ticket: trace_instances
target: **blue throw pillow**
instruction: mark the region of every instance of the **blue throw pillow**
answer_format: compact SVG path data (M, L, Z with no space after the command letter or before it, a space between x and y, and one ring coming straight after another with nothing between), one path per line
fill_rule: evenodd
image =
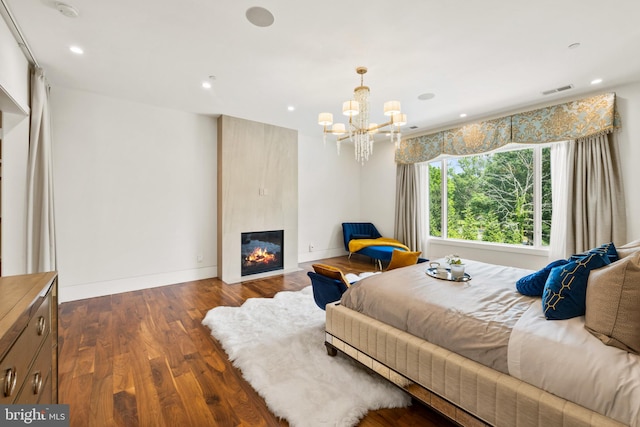
M590 252L594 250L603 251L607 254L608 257L610 262L614 262L618 260L619 258L617 251L613 242L609 242L609 243L604 244L597 248L592 249Z
M545 285L542 297L542 306L545 317L549 320L562 320L580 316L585 314L587 281L590 271L604 266L610 263L609 259L605 252L599 251L594 251L577 260L571 261L564 265L552 268Z
M546 281L552 269L552 268L566 264L570 261L569 260L561 259L552 262L542 269L533 273L523 277L516 282L516 287L519 293L529 296L542 296Z
M608 257L611 263L619 260L619 256L613 242L609 242L598 247L590 249L589 251L579 254L575 254L570 257L571 261L577 260L581 258L590 253L597 252L601 252L605 253Z

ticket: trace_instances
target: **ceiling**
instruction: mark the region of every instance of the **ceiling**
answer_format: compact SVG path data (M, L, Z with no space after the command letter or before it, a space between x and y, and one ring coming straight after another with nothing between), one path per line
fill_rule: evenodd
M5 0L38 62L52 85L88 91L146 104L209 115L224 114L295 129L307 135L321 135L316 116L325 110L341 120L341 103L349 99L359 82L356 66L368 67L363 83L371 88L371 121L383 123L382 107L386 100L399 100L408 119L404 135L453 125L589 93L598 92L640 80L640 2L636 0L605 2L598 0L405 0L391 1L335 0L313 1L273 0L252 1L190 0L64 0L79 11L79 17L69 19L58 11L54 0ZM265 7L276 19L270 27L253 26L244 14L252 6ZM575 88L549 96L541 92L570 84ZM69 52L71 44L84 48L83 56ZM419 100L420 94L434 94L433 99ZM589 84L596 77L604 80L599 86ZM213 87L206 91L201 85L207 79Z

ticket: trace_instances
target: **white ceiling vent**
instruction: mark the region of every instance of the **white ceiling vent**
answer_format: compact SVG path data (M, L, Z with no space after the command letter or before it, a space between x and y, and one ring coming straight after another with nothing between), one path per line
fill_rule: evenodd
M69 4L62 2L56 2L55 5L56 9L63 15L70 18L75 18L79 16L79 11L73 6Z
M564 91L571 89L575 86L571 84L553 89L547 90L542 92L543 95L548 95Z

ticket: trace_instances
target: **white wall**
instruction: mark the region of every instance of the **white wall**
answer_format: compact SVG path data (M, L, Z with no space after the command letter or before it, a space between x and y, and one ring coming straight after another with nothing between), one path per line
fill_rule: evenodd
M2 199L1 203L2 209L2 275L4 276L26 274L26 239L27 171L29 140L29 117L21 114L2 113L2 129L3 133L2 144Z
M54 160L54 181L60 299L65 301L216 276L216 120L211 117L158 108L55 86L51 92L51 101Z
M1 203L2 229L1 237L2 259L2 275L24 274L26 270L26 197L27 165L29 141L29 64L3 19L0 19L0 108L3 112L0 127L2 131L2 199Z
M625 189L627 212L627 241L640 239L640 202L638 187L640 180L640 83L615 88L617 103L617 107L622 119L622 131L617 134L620 150L620 155L622 163L622 172Z
M7 112L28 114L29 108L29 64L4 20L0 18L0 110Z
M358 221L362 219L360 194L361 174L361 167L354 159L352 144L342 144L341 155L337 154L335 139L329 136L325 145L322 140L322 136L319 131L317 135L307 135L299 133L298 163L299 215L298 227L299 245L299 263L330 257L345 255L345 251L343 241L341 223L346 222ZM313 245L313 249L309 250L309 244Z
M372 222L384 237L394 237L396 181L395 145L385 138L380 138L374 145L374 153L361 169L360 199L361 209L361 222Z
M173 283L217 275L216 226L216 124L215 119L162 109L55 86L51 94L54 152L56 212L61 302ZM353 159L352 146L344 144L342 153L338 157L333 141L323 145L321 136L298 135L299 263L344 254L341 222L369 220L360 214L361 166ZM203 263L195 263L198 253L203 253ZM315 248L309 251L310 242Z

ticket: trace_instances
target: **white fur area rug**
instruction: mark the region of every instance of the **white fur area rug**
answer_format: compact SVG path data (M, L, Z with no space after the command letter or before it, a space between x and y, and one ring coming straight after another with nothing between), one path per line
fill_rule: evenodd
M208 312L202 323L210 328L214 337L219 340L234 365L242 371L242 375L265 400L270 410L277 416L287 420L292 427L338 426L354 426L370 410L408 406L411 400L406 394L384 380L368 372L340 353L334 357L328 357L324 343L325 312L317 307L313 299L312 290L310 286L297 292L285 291L276 294L274 298L250 298L240 307L216 307Z

